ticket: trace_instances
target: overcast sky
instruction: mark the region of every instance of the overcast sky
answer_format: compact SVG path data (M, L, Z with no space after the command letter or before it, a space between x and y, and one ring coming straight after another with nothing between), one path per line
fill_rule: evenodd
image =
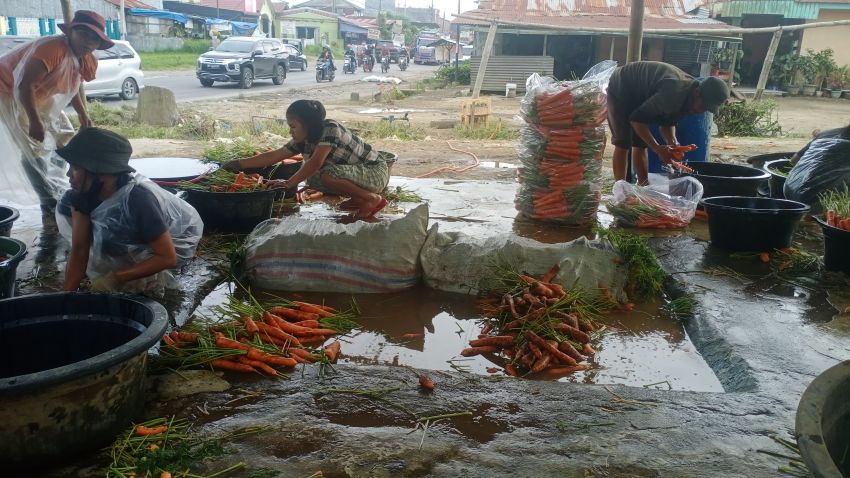
M455 15L458 9L458 0L433 0L434 7L445 13L446 17L450 19ZM432 0L395 0L397 8L402 9L407 1L407 7L431 7ZM461 11L467 11L475 9L478 6L476 0L460 0ZM297 4L308 0L296 0L290 3L293 6L297 6ZM363 6L364 1L362 0L353 0L353 3Z

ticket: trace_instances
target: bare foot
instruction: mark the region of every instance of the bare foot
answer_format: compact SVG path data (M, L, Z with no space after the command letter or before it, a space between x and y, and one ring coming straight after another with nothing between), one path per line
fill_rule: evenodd
M376 194L372 194L368 201L361 206L354 215L355 218L362 219L368 218L373 216L387 205L387 201L381 196Z

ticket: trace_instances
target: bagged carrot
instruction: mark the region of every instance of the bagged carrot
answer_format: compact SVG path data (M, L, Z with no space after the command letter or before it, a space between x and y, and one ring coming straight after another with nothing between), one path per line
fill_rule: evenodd
M672 195L661 192L652 187L645 187L634 185L622 180L615 183L613 190L614 199L608 206L608 210L617 220L619 226L646 228L678 228L687 226L693 218L703 190L702 185L695 179L691 177L681 177L671 181L667 191L675 191L684 195Z

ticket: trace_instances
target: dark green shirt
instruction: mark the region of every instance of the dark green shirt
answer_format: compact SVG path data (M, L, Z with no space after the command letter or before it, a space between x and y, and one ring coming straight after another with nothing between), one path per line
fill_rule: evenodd
M660 62L642 61L628 64L615 70L609 82L608 92L617 102L623 104L621 110L628 113L630 121L645 123L655 123L665 126L675 125L680 119L690 113L691 99L699 83L692 77L673 65Z

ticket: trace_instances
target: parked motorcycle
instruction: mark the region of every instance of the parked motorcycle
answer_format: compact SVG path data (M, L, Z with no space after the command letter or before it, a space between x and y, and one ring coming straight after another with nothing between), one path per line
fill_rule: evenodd
M329 60L319 59L316 64L316 82L326 81L333 82L335 75L334 71L331 67L331 63Z
M362 61L362 65L364 73L365 72L370 72L373 70L374 66L374 57L371 55L365 55Z
M344 59L344 67L343 69L345 75L349 73L354 74L356 71L356 59L348 54Z
M409 59L405 56L400 56L400 57L398 61L398 66L401 71L406 71L406 70L408 66Z
M381 69L382 73L387 73L389 69L390 63L390 59L388 55L383 55L381 58Z

